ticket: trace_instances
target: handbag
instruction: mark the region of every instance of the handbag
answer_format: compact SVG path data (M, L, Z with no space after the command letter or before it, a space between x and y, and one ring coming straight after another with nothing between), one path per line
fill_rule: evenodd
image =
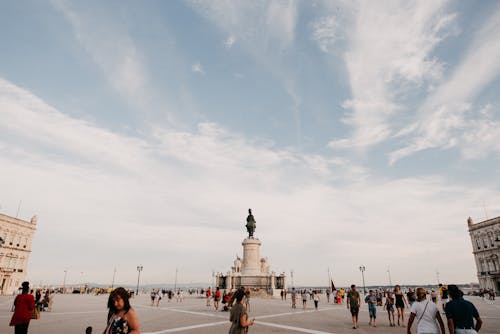
M30 312L30 319L32 319L36 320L40 318L40 311L38 307L36 305Z
M424 315L426 310L429 303L429 302L428 300L425 306L424 310L422 314L419 318L417 322L417 324L418 324Z

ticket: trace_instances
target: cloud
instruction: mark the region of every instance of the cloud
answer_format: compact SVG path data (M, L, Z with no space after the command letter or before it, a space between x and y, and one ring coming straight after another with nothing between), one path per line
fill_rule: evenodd
M409 282L428 282L434 272L408 270L408 255L416 263L429 263L429 249L439 249L440 256L433 258L444 279L474 280L473 259L467 246L466 217L481 215L482 198L489 198L494 204L500 200L494 186L472 188L438 177L418 177L389 180L372 175L367 169L345 158L299 153L291 149L279 149L257 138L248 138L211 122L200 123L194 131L160 127L157 123L140 138L115 132L69 116L51 106L30 92L3 79L0 84L0 183L4 192L0 196L0 202L5 213L11 213L17 209L17 199L22 198L24 207L20 216L39 214L39 223L30 260L29 280L57 283L63 268L68 267L71 272L83 271L90 281L106 282L117 265L121 284L134 282L136 264L144 264L144 282L166 282L179 264L185 281L209 281L211 270L228 271L235 252L240 252L247 208L252 208L257 221L256 235L263 241L262 254L270 257L272 270L281 271L295 270L297 284L322 284L325 268L331 265L337 283L346 286L357 271L355 263L363 263L370 271L371 282L385 282L387 264L392 264L394 280ZM413 240L420 247L407 249L408 239L400 235L416 227L435 232ZM442 234L445 230L455 241L442 250ZM471 262L470 268L449 263L449 258ZM71 257L61 254L61 249L85 249L85 252L71 252ZM224 247L213 247L214 240L224 241ZM387 245L400 250L396 253L387 252ZM384 257L370 255L383 251ZM350 254L350 260L346 262L344 254Z
M453 71L449 78L434 90L422 104L418 111L417 121L403 129L399 134L410 138L407 146L391 152L389 157L391 165L400 159L426 149L459 147L463 151L465 158L480 157L490 150L497 151L497 145L484 145L490 143L491 135L482 135L478 130L491 129L490 125L496 125L499 121L485 116L481 109L473 105L476 98L493 80L497 79L500 71L500 65L498 61L500 57L500 40L497 35L500 28L500 10L496 10L476 34L463 58ZM475 154L471 154L471 147L482 148Z
M118 93L132 105L140 107L144 107L149 99L148 87L149 75L147 67L143 61L143 55L132 39L127 35L126 30L118 24L116 20L111 21L85 8L80 8L77 3L60 0L51 0L52 6L61 13L71 26L73 30L75 38L94 62L101 70L108 81L114 89Z
M206 75L206 73L201 63L197 62L198 63L193 64L191 68L192 70L192 72L197 73L202 75Z
M236 38L234 36L230 35L224 42L224 47L225 45L226 49L228 49L232 48L232 47L236 41Z
M345 40L347 49L343 56L347 71L351 97L343 103L347 107L344 119L345 123L352 127L352 134L349 138L335 139L329 145L335 148L365 148L382 142L390 138L392 131L391 121L399 110L403 109L400 100L405 98L411 90L440 79L442 75L443 67L442 62L432 55L434 48L449 35L456 17L454 13L446 13L446 1L422 2L409 3L396 1L382 3L362 2L357 5L349 5L342 9L347 13L339 18L337 13L322 18L314 23L313 38L323 50L330 48L339 35Z

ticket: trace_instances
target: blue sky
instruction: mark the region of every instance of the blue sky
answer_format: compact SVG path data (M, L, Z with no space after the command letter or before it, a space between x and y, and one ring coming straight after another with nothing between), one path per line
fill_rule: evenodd
M476 221L500 215L499 161L500 7L496 1L469 2L271 1L108 1L58 1L8 2L0 3L0 152L0 211L15 216L20 199L23 219L37 213L39 222L30 262L29 278L35 281L59 282L66 268L76 281L83 271L88 281L108 282L116 265L119 282L133 283L136 264L143 263L146 282L171 282L177 265L185 282L209 281L211 272L228 270L244 236L243 226L247 208L252 207L258 224L256 234L263 242L262 251L275 271L294 271L297 284L323 284L328 266L339 284L359 283L359 265L365 264L368 283L387 283L386 267L390 265L394 282L419 283L432 282L438 269L443 280L476 281L466 220L469 215Z

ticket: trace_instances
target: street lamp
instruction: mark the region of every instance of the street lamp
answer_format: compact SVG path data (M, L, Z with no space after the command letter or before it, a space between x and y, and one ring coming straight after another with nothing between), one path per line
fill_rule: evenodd
M365 266L360 266L359 269L360 270L362 274L363 286L363 291L365 295L366 293L365 282L364 275L364 271L366 270Z
M141 265L137 266L138 276L137 284L136 295L138 295L139 291L139 286L140 274L143 269L143 267L144 266Z
M291 278L292 284L292 288L294 288L294 271L292 268L291 273Z
M113 276L112 280L111 289L113 289L115 280L116 270L116 266L114 269Z
M388 273L389 283L389 287L392 287L392 283L390 270L390 266L388 266L387 273Z
M62 292L64 295L65 291L65 287L67 275L68 270L66 270L68 269L64 270L64 275L63 286L63 290Z
M84 289L83 278L83 274L85 273L81 272L81 282L80 293L82 293Z

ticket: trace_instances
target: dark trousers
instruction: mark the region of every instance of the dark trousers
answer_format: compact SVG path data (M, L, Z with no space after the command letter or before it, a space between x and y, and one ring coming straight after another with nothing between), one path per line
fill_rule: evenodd
M25 324L21 324L15 325L15 334L26 334L28 333L28 329L29 323L23 323Z

